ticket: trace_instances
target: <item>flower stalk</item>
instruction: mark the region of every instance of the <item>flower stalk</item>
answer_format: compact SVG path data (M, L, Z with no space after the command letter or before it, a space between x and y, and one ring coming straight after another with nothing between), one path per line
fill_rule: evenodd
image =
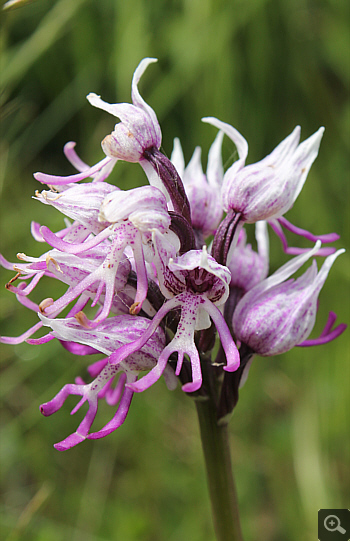
M217 420L216 407L212 399L205 400L195 400L200 429L201 441L204 455L207 478L215 532L217 537L217 541L243 541L240 523L240 517L237 496L233 474L229 438L228 423L219 424Z

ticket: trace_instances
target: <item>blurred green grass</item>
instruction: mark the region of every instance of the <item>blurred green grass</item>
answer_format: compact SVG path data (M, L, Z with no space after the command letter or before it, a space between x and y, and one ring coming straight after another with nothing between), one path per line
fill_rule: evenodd
M300 123L303 140L323 124L326 130L319 154L300 197L287 217L296 224L319 234L335 230L343 236L338 246L349 245L349 154L350 129L349 80L350 74L349 3L344 0L170 0L98 0L40 0L1 15L1 81L0 199L1 252L11 261L19 251L38 256L41 248L28 236L31 219L59 229L62 216L30 198L39 187L31 174L37 170L65 175L72 172L61 151L65 142L75 140L81 157L92 165L103 156L99 141L113 128L114 119L90 107L84 97L92 90L109 102L130 101L130 80L137 64L145 55L159 58L159 64L150 66L141 83L142 96L154 107L162 127L164 152L171 154L173 136L180 136L187 161L198 143L206 154L216 130L200 122L201 117L211 115L233 124L250 143L249 163L261 158ZM134 399L126 424L106 439L85 443L66 453L59 453L51 446L77 427L77 419L68 417L69 405L48 420L37 411L40 403L51 398L63 384L84 373L86 363L79 359L74 364L70 355L52 342L41 347L1 345L2 375L0 389L2 408L1 461L1 527L5 539L30 541L185 540L210 541L214 539L199 434L192 402L178 390L169 394L162 382ZM347 507L349 480L349 347L347 334L322 348L298 349L280 357L255 360L231 424L233 459L246 541L288 541L316 539L317 509ZM324 324L329 309L337 311L341 321L349 321L349 257L347 253L338 259L322 292L316 332ZM18 335L36 322L36 316L19 306L12 294L1 289L1 334ZM118 163L112 180L121 187L132 187L145 182L140 167ZM286 259L271 234L271 265L273 270ZM33 300L57 294L46 283ZM234 145L224 140L225 159L231 160ZM102 407L101 426L113 412ZM1 283L6 283L12 274L1 270Z

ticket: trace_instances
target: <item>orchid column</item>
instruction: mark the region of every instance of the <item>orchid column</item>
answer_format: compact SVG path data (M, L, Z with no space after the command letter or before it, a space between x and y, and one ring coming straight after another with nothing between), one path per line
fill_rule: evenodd
M201 148L197 147L189 164L185 166L180 140L175 139L171 160L161 150L161 130L155 113L139 94L138 84L143 72L155 59L146 58L137 66L132 83L132 104L108 104L95 94L88 94L89 103L121 119L101 143L106 157L91 167L80 159L72 141L65 145L64 154L78 172L67 177L36 173L35 178L50 188L36 193L36 200L59 210L65 217L64 227L56 233L33 221L31 229L34 239L49 246L39 258L18 253L19 263L11 263L0 255L0 265L16 272L6 286L25 307L37 313L39 322L18 337L0 337L1 342L15 344L25 341L35 346L54 340L83 361L90 355L100 353L101 359L85 367L90 381L79 370L74 383L68 383L39 408L44 417L63 409L69 394L81 397L71 413L76 413L86 401L89 409L72 434L65 435L53 446L61 452L91 439L99 439L112 433L126 421L134 394L144 392L162 377L170 391L181 381L183 391L195 400L199 420L215 528L218 541L242 540L230 453L228 423L255 355L271 356L285 352L296 346L321 345L338 337L345 329L344 323L334 327L336 316L332 311L319 338L309 338L315 322L319 293L335 260L344 250L320 246L339 240L337 234L315 235L291 224L284 216L299 195L320 146L323 127L299 145L300 128L296 128L272 153L257 164L245 166L248 149L247 141L232 126L213 118L202 119L220 129L209 151L206 175L201 166ZM145 174L145 186L125 191L105 181L118 173L118 160L140 164ZM285 253L295 256L269 277L269 249L268 224L280 239ZM68 287L59 299L48 297L36 305L29 296L44 276L62 282ZM237 147L238 159L225 173L220 150L225 133ZM93 425L101 399L116 409L111 419L102 429L94 431ZM309 248L288 247L282 227L313 242ZM255 224L256 250L247 242L250 224ZM295 281L291 276L312 259L311 266ZM327 256L319 272L314 257ZM49 332L35 337L45 327Z

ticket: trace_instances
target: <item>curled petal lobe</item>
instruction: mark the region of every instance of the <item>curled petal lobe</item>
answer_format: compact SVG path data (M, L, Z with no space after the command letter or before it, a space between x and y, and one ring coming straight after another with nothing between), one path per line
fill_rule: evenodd
M138 83L146 69L151 63L156 63L158 60L155 58L144 58L140 63L136 69L133 77L131 95L133 104L138 107L144 110L148 114L151 119L156 137L155 141L155 145L158 149L161 144L161 132L157 117L153 109L144 101L139 92L138 87Z

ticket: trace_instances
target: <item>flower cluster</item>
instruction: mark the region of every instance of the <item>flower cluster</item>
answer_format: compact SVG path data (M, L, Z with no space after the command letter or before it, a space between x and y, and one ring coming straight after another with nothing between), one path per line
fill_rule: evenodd
M314 235L291 224L284 216L299 195L310 168L317 155L323 132L323 127L301 144L299 126L269 155L256 164L245 165L248 149L247 141L231 126L214 118L202 119L220 129L209 151L206 175L202 170L201 150L198 146L186 167L179 139L175 139L171 160L161 150L161 131L155 112L140 96L138 84L143 72L156 59L146 58L137 66L132 83L132 104L108 104L95 94L88 94L89 103L115 116L120 120L102 142L105 157L91 168L75 153L75 143L68 142L63 151L78 173L65 177L36 173L35 178L50 188L36 193L36 200L58 209L65 217L65 228L55 233L47 227L32 222L32 235L39 242L46 242L50 248L38 258L17 254L20 263L10 263L0 255L0 265L17 273L6 286L24 306L38 314L38 323L17 338L1 337L1 342L40 344L56 339L73 354L83 356L99 353L105 356L88 367L89 383L78 377L75 382L66 384L55 397L40 407L46 417L60 409L70 394L82 397L71 413L88 401L88 411L76 431L54 446L59 450L65 450L87 439L102 438L124 423L134 393L144 391L163 375L169 389L174 389L179 378L184 392L205 398L215 395L219 420L227 419L237 400L239 387L245 379L253 354L269 356L285 352L294 347L323 344L339 336L346 329L343 323L334 328L336 316L332 311L320 338L308 339L315 322L318 296L334 260L344 251L320 245L338 240L337 234ZM106 182L118 160L140 163L150 184L126 192ZM296 256L268 277L269 254L267 223L281 240L285 253ZM65 293L58 299L46 298L38 305L28 297L44 275L68 285ZM100 430L92 433L91 428L101 399L117 408L113 418ZM222 165L221 148L225 133L237 147L238 158L225 173ZM288 246L283 228L314 243L308 250ZM296 279L291 276L314 256L327 256L319 272L315 259L305 273ZM256 251L247 242L247 224L255 224ZM39 338L31 337L43 326L50 331ZM216 358L210 358L216 341L220 342Z

